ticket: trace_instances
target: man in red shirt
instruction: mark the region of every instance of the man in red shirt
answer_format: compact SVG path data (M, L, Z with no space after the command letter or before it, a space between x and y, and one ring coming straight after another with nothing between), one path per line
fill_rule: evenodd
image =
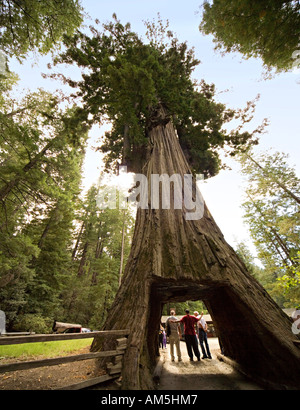
M196 356L198 361L200 361L200 353L198 347L198 343L195 330L195 324L202 318L203 314L203 311L199 319L194 316L190 316L189 314L189 310L185 310L186 314L186 315L181 318L180 320L176 321L173 322L177 323L182 322L184 325L184 332L186 345L188 354L190 358L190 361L193 361L193 351L195 356Z

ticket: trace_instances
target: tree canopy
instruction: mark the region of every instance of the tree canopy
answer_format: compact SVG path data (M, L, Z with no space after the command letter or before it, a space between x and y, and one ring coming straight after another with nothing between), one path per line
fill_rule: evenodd
M265 286L281 305L288 307L293 307L299 303L295 301L299 295L299 256L300 245L299 236L299 226L300 182L296 175L295 170L287 163L288 155L281 153L263 153L258 157L249 152L239 157L242 167L242 172L247 178L246 199L242 206L244 210L244 218L249 227L250 232L257 250L258 256L264 267L263 275L259 272L259 281L266 281Z
M7 78L7 84L2 83L3 89L0 102L0 164L1 168L0 191L0 233L1 237L0 252L0 297L1 305L7 314L8 321L12 321L21 307L27 306L29 311L47 314L57 303L56 297L59 289L58 280L59 274L66 270L67 249L69 245L74 211L74 204L80 191L81 168L89 126L81 117L76 107L60 108L61 97L41 90L26 95L17 101L10 95L9 88L11 84Z
M46 54L54 47L61 43L64 34L72 35L76 29L80 26L83 20L83 11L78 0L49 0L45 1L33 0L0 0L0 48L6 55L10 57L14 56L20 60L23 60L28 51L36 51L41 54Z
M223 128L223 124L233 119L242 117L241 111L234 111L215 101L215 87L204 82L197 82L192 79L193 70L200 62L195 58L193 49L189 49L187 43L181 43L168 28L163 26L162 21L157 27L154 23L146 22L148 40L144 40L131 30L130 24L122 25L115 15L113 21L103 25L103 30L99 31L95 28L91 28L91 36L81 32L64 40L68 50L54 61L60 63L76 64L83 69L82 80L77 82L68 77L63 80L77 90L76 96L81 98L85 111L93 116L94 121L102 121L108 119L112 124L112 130L106 133L100 149L107 154L106 158L108 166L119 161L125 163L134 171L139 172L147 156L147 142L149 130L155 125L152 121L158 105L162 104L167 110L169 117L166 121L173 120L181 146L189 163L195 172L202 173L207 177L215 175L221 166L218 149L227 146L232 154L242 147L246 147L257 142L253 134L236 130L227 133Z
M291 69L294 63L293 54L298 48L300 29L300 5L299 1L289 0L239 0L235 1L217 0L210 2L205 0L204 5L203 18L199 28L204 34L213 34L216 48L228 52L237 51L242 53L246 58L253 57L260 57L268 70L274 68L278 71L286 71Z
M125 261L128 254L132 223L131 213L117 210L99 210L96 205L97 187L91 187L85 200L80 198L81 189L82 167L89 125L78 106L62 107L63 97L40 90L28 94L16 101L10 94L9 89L13 79L7 79L7 84L2 83L3 90L0 101L0 167L1 171L0 186L0 306L6 313L8 329L49 332L54 319L73 321L80 321L83 325L99 327L105 318L119 285L120 266L121 262L122 226L126 220L125 242L123 252Z

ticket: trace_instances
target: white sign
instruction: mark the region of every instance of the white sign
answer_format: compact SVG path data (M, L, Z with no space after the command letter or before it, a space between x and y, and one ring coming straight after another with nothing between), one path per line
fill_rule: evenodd
M0 334L6 334L6 318L5 311L4 313L1 309L0 312Z

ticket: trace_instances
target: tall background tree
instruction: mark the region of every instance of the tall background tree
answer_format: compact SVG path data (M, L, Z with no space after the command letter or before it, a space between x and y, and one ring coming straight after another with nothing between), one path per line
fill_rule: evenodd
M95 329L99 329L103 324L119 287L120 277L120 271L123 272L123 262L127 260L130 248L134 219L130 208L122 210L116 209L99 209L97 205L97 198L100 192L104 190L104 186L100 187L92 186L87 193L85 198L78 207L76 218L76 228L73 233L72 267L64 283L63 291L61 296L63 309L62 317L80 323L87 323ZM123 227L125 228L123 241Z
M96 205L96 199L99 188L91 188L86 201L81 199L82 168L90 124L84 111L78 107L66 103L66 98L59 93L53 94L41 90L25 94L17 99L13 95L17 80L12 73L7 72L1 79L0 110L0 168L1 172L0 185L0 306L6 313L8 330L28 330L43 334L50 331L54 320L79 321L85 326L99 327L103 322L119 286L121 257L126 261L131 235L132 218L129 211L109 210L101 212Z
M59 275L66 273L67 249L70 240L72 219L74 204L79 193L80 176L88 125L84 118L73 108L62 110L60 104L64 98L41 90L16 99L12 97L18 77L9 71L7 60L14 56L22 63L31 51L37 56L59 48L64 34L73 34L83 21L83 11L78 1L68 0L40 2L36 1L2 0L0 4L1 13L0 26L1 33L0 44L2 69L0 75L1 157L0 161L1 173L0 189L1 207L0 211L1 247L0 304L7 314L8 328L15 329L28 329L38 332L44 332L50 330L45 323L52 310L58 309Z
M49 0L45 1L33 0L0 0L0 28L1 32L0 43L0 49L9 57L15 57L20 61L24 60L29 51L33 51L39 54L45 54L55 47L59 47L64 34L72 35L81 24L83 20L83 10L78 0Z
M74 204L80 192L81 169L89 125L76 108L60 109L61 98L41 90L28 95L16 102L7 90L2 94L1 115L1 147L0 160L1 172L0 191L1 207L0 211L1 219L1 307L7 312L8 326L13 321L18 313L34 312L47 317L58 291L57 276L65 270L64 253L70 240L70 233ZM46 310L46 300L50 304Z
M282 307L291 307L295 308L298 304L295 297L298 287L298 297L300 288L297 279L297 273L299 269L299 259L298 255L300 250L299 232L300 220L300 181L295 172L294 168L289 165L287 154L276 152L267 152L256 155L249 151L239 157L242 168L242 173L247 177L247 186L245 192L246 199L242 206L244 210L244 217L257 250L257 255L264 267L264 273L262 277L265 282L265 286ZM295 294L290 298L291 291Z
M299 47L300 19L300 5L299 1L287 0L262 0L258 1L252 0L239 0L230 2L225 0L214 0L203 2L203 17L200 25L200 29L204 34L213 34L216 48L225 52L232 52L237 51L243 54L246 58L253 57L260 57L268 71L274 68L279 72L290 70L295 62L292 57Z

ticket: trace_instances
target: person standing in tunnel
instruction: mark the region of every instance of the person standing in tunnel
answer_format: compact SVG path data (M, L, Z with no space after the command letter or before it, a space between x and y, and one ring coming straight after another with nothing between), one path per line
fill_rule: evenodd
M203 311L201 317L197 311L195 312L194 313L195 317L199 318L199 322L197 323L198 331L199 342L201 347L202 355L203 353L202 359L209 358L207 359L212 359L211 355L207 338L207 333L208 327L206 322L203 316Z
M174 350L174 346L176 347L176 351L179 363L181 360L182 362L180 346L180 342L181 332L180 325L177 323L171 322L178 320L175 316L175 311L171 309L170 314L172 316L168 317L168 318L166 322L167 334L169 336L170 350L171 360L174 361L175 359ZM169 335L168 332L168 328L169 330Z
M200 360L200 353L198 347L198 343L195 330L195 324L202 318L203 314L198 318L189 314L190 313L188 309L185 310L186 315L181 318L181 319L176 321L171 319L170 318L170 322L177 323L183 323L184 325L184 331L185 339L187 350L190 360L191 361L193 361L193 352L199 362Z

